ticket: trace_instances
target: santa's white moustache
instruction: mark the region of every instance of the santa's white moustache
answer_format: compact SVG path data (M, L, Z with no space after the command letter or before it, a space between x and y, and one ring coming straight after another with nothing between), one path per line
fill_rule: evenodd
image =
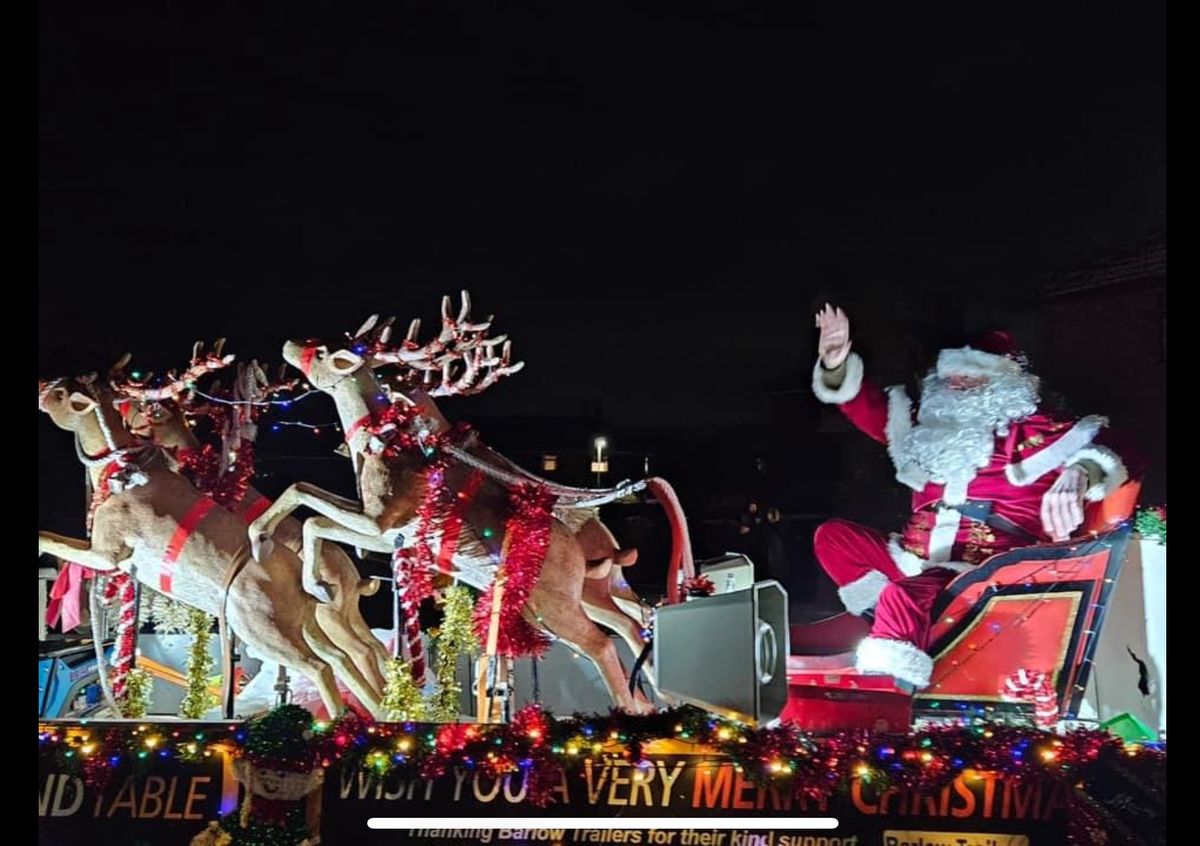
M944 483L958 478L969 477L991 462L996 435L1006 435L1009 424L1027 418L1036 412L1039 402L1037 377L1022 373L993 376L985 385L967 389L952 390L948 381L931 372L923 382L916 426L898 427L889 449L898 466L919 466L935 482Z

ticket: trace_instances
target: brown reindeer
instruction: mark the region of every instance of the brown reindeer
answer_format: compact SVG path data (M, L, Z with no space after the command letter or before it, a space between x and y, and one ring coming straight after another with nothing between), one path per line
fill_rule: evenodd
M110 384L122 400L117 404L128 430L163 448L172 462L205 448L190 424L195 418L212 413L212 405L199 401L191 387L200 375L228 365L228 357L221 357L222 342L218 341L207 356L202 356L202 344L194 345L192 359L182 378L170 373L166 385L148 389L149 375L137 383L125 375L130 356L123 357L110 372ZM385 684L384 669L389 654L364 621L359 607L360 597L373 595L378 589L379 581L360 578L356 565L340 547L329 544L322 548L317 568L325 601L316 607L317 622L339 648L349 655L377 698L382 698ZM218 454L225 471L230 452L239 448L242 440L253 442L257 433L252 414L275 392L291 383L270 383L256 361L247 365L239 364L231 397L226 399L223 428ZM239 501L226 506L248 524L271 503L251 485ZM280 523L276 536L278 542L294 552L300 552L302 538L300 521L289 518ZM208 393L213 397L220 392L215 384Z
M39 383L39 408L60 428L75 434L77 455L88 470L93 490L111 492L94 510L91 542L39 531L39 551L103 573L123 572L180 602L225 619L231 631L262 659L276 662L310 678L332 715L345 708L334 677L341 680L375 714L380 704L348 656L335 645L316 620L316 601L302 590L297 577L300 564L295 553L282 546L258 561L248 554L243 520L214 504L179 474L169 468L161 450L127 432L115 408L117 400L109 387L96 381L94 376Z
M407 340L398 349L386 349L386 326L368 338L375 322L370 320L346 348L332 349L318 341L291 341L284 345L284 359L301 370L312 386L333 396L359 483L361 503L350 501L303 482L292 486L249 527L254 554L270 555L275 525L302 505L318 512L303 523L305 567L317 559L322 541L331 540L382 552L411 543L418 528L417 510L425 494L424 464L419 454L381 450L379 440L389 436L374 427L394 400L373 370L386 364L402 364L404 384L396 389L394 399L414 409L417 438L445 432L450 428L430 397L478 392L521 367L509 363L509 344L495 354L504 338L488 339L484 335L490 323L468 323L469 301L464 292L463 307L457 319L451 316L448 297L443 303L443 330L436 340L421 348L414 343L420 322L414 321ZM644 711L650 706L639 690L632 693L614 645L588 616L595 615L641 651L643 617L635 621L612 602L611 590L594 591L596 606L585 608L584 585L590 566L596 582L616 583L614 563L633 563L631 552L618 550L609 532L587 515L571 527L555 516L541 573L522 612L527 621L576 647L596 665L615 703L625 710ZM453 460L444 477L450 489L461 493L472 470L489 470L467 509L468 528L453 555L455 576L482 590L495 574L494 553L481 538L476 526L503 526L508 511L506 478L514 475L513 464L474 441L464 447L470 460ZM690 572L691 558L683 522L675 510L676 561ZM456 373L456 362L466 369Z

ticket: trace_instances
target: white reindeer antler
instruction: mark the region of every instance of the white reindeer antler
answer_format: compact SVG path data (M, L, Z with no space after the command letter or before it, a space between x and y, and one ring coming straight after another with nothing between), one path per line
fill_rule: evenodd
M387 332L378 333L373 339L368 357L369 364L373 369L394 363L409 371L408 378L424 387L433 396L467 395L478 393L489 387L502 377L520 371L524 363L511 364L511 344L504 335L489 339L486 334L494 319L491 315L484 322L474 323L470 321L470 296L463 290L458 315L452 314L452 302L450 296L442 297L442 328L438 336L425 345L418 344L420 319L413 319L403 343L394 347L387 345ZM372 331L376 319L372 315L354 337L357 341ZM501 345L501 351L498 356L495 349ZM390 329L391 320L385 325Z

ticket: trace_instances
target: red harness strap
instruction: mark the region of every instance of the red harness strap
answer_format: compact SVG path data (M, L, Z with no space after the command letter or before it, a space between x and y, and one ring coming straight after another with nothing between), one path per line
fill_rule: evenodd
M270 499L264 496L259 496L261 497L245 510L242 516L244 520L248 525L260 516L271 506L272 502Z
M355 421L347 428L344 440L348 446L355 434L361 429L372 422L372 416L368 414Z
M312 367L312 363L317 351L315 346L308 346L301 352L300 361L300 368L306 377L309 377Z
M170 539L163 557L159 578L159 588L162 593L170 594L173 580L174 566L182 552L185 545L200 523L212 508L218 504L212 499L206 496L198 500L184 516Z
M451 509L442 527L440 548L436 564L438 571L449 574L453 571L453 557L457 547L465 521L465 513L472 499L477 495L485 480L483 472L474 470L468 478L462 490L455 495L458 501L455 508Z

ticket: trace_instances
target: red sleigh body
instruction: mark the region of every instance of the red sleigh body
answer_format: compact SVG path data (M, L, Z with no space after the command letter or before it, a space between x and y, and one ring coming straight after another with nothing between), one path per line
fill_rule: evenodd
M890 676L860 675L854 668L854 647L869 631L869 623L845 613L812 624L792 626L788 666L789 698L781 719L817 732L849 728L905 730L916 716L951 717L983 711L1032 711L1032 705L1011 701L1002 694L1006 681L1022 670L1045 673L1051 680L1060 714L1066 719L1076 714L1084 692L1108 602L1120 573L1131 531L1127 524L1137 500L1138 485L1130 483L1090 511L1084 537L1067 543L1024 548L997 555L951 582L935 604L929 654L935 659L931 685L914 698L898 688Z

